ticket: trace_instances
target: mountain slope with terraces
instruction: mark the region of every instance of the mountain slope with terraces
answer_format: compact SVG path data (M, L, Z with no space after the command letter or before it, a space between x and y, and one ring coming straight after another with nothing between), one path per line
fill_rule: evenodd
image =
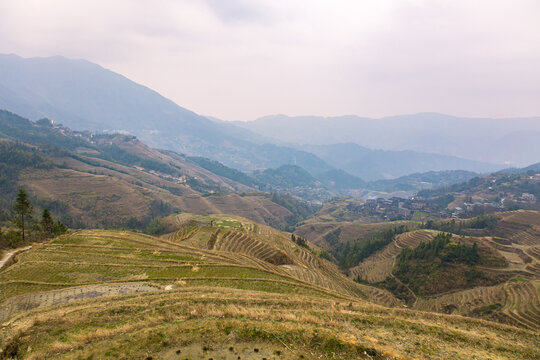
M286 234L246 219L228 215L204 216L182 214L168 219L175 231L160 238L124 231L86 230L66 235L19 253L12 265L0 271L0 358L123 358L162 359L188 358L295 359L302 358L339 359L405 359L414 358L447 359L491 358L496 359L537 359L540 353L536 332L518 327L452 315L421 312L401 307L387 307L371 302L365 294L369 287L355 284L341 275L331 264L315 256L316 249L311 245L311 250L295 245ZM313 275L302 278L289 266L296 266ZM332 287L323 279L332 279Z
M261 266L268 270L296 278L304 282L330 289L339 293L362 297L384 305L399 305L400 301L387 291L359 284L343 276L337 266L330 262L319 257L319 249L313 246L306 248L292 242L290 234L279 231L271 227L256 223L246 218L228 215L216 215L204 216L183 213L178 215L173 215L167 219L177 230L171 234L163 237L183 245L215 251L219 251L234 256L240 255Z
M480 228L467 228L467 219L462 223L460 233L452 236L453 244L477 244L480 257L476 265L469 265L450 262L442 268L447 273L441 278L428 278L438 273L426 274L423 283L438 283L427 288L439 290L423 295L407 287L407 292L414 294L408 298L409 306L421 310L464 315L492 320L540 331L540 212L522 210L495 214L490 227ZM349 270L350 276L364 283L387 288L391 283L395 294L400 297L396 290L396 284L403 285L397 277L398 256L404 248L416 248L421 244L430 242L441 231L437 230L416 230L395 236L394 241Z
M348 270L353 278L360 279L371 283L375 283L383 281L391 275L395 264L395 261L401 250L408 247L413 249L423 242L428 242L432 240L436 232L431 230L419 230L415 231L409 232L397 236L395 240L393 241L382 250L377 252L363 261L358 265Z

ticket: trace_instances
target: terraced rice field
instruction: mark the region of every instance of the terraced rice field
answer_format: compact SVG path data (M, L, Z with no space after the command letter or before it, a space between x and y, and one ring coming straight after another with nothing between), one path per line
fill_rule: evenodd
M530 281L505 284L506 301L502 312L509 318L511 322L517 325L536 330L540 330L540 298L539 294L540 284L540 280L533 281Z
M516 244L522 245L533 246L540 245L540 212L530 211L512 211L514 212L509 212L499 215L500 220L498 222L495 230L498 236L506 238Z
M158 287L142 283L127 283L129 284L92 285L77 287L71 287L66 289L39 293L34 293L22 295L12 298L4 302L0 311L0 322L19 312L26 311L32 309L66 303L80 300L89 299L107 296L118 296L122 295L148 292L162 290Z
M275 247L257 240L255 238L244 232L231 230L220 233L217 232L212 235L215 239L211 239L209 243L209 249L239 253L243 253L253 257L275 265L280 265L293 264L293 262L286 253Z
M530 246L526 251L527 254L538 261L540 261L540 246Z
M422 242L428 242L432 240L436 232L429 230L418 230L398 235L395 240L381 250L367 258L359 265L350 269L351 276L356 279L357 278L373 283L384 281L387 277L391 275L395 260L402 249L408 247L413 248L417 246Z
M407 309L391 309L360 301L336 299L328 296L307 296L202 286L194 288L179 288L164 292L151 292L83 300L30 310L16 316L0 330L0 345L6 354L15 354L19 357L35 359L44 358L67 359L92 358L151 359L263 359L394 359L511 359L528 360L537 359L540 355L537 333L509 326L455 316L423 313Z
M181 229L174 233L165 237L182 245L202 249L234 259L242 258L244 262L256 267L275 273L352 296L361 296L386 305L392 306L401 304L393 295L386 291L360 285L346 278L336 266L316 256L309 250L291 242L290 235L260 224L256 224L247 219L237 218L234 222L230 216L214 215L203 217L195 215L188 217L184 214L180 214L176 218L183 216L179 223L188 226L194 222L210 224L216 224L219 220L223 225L224 221L242 224L241 230L237 230L232 227L212 226L208 225L200 226L198 230L180 242L176 241L178 233L185 234L190 232Z
M200 230L200 226L185 226L187 227L183 227L179 230L169 235L168 234L168 239L172 241L179 242L184 241L189 239L193 236Z
M399 307L387 308L373 302L400 305L391 294L383 290L357 284L343 276L334 265L320 259L307 250L292 243L286 234L268 231L265 235L202 226L192 237L180 242L166 237L158 238L135 233L111 231L83 231L61 237L18 255L17 262L0 272L0 350L0 357L77 359L81 358L166 359L187 358L266 359L413 359L470 359L473 353L477 359L537 359L540 355L538 332L459 316L420 312ZM530 314L539 306L522 300L533 289L517 284L509 290L517 304L507 309L518 325L535 320ZM276 265L263 260L272 256L268 249L283 252L293 263ZM398 244L409 244L413 241L405 237Z
M539 243L540 233L531 233L531 231L520 231L508 237L508 239L512 241L514 243L522 245L539 245Z
M326 289L350 296L363 296L371 298L372 291L381 292L357 284L342 276L335 266L316 257L311 252L292 243L288 236L275 231L268 236L204 226L185 230L181 229L170 236L157 239L146 235L123 232L91 231L76 233L66 238L60 238L36 251L21 255L21 264L11 268L4 274L0 274L0 283L5 279L10 279L5 291L0 296L0 300L25 292L24 288L35 289L35 284L27 283L30 278L48 290L56 289L60 286L74 286L104 282L127 281L173 282L180 277L184 282L203 281L195 278L201 278L208 282L216 277L234 281L234 273L242 269L243 277L256 279L261 276L270 279L283 278L294 283L302 282L320 291ZM385 305L397 304L396 300L389 293L384 296L372 297L385 299ZM220 240L210 249L206 249L212 238ZM50 267L55 271L39 272L41 267ZM185 240L177 242L178 233ZM250 276L257 268L258 276ZM187 240L185 234L191 234Z
M197 282L210 283L220 286L229 286L238 280L243 282L242 287L251 286L259 289L276 287L271 284L278 281L280 287L288 291L304 293L331 291L319 285L304 283L284 272L274 272L261 261L256 261L244 256L230 256L229 254L186 247L161 239L134 233L99 231L84 231L59 238L50 243L19 254L17 263L0 272L0 300L3 304L0 321L19 310L24 310L79 298L109 296L132 292L151 291L167 287L188 286Z
M418 298L414 306L414 308L426 311L430 311L442 313L452 313L465 315L470 313L477 309L489 306L495 304L503 305L506 301L506 296L503 283L500 285L485 287L480 287L451 293L435 297L423 298Z
M502 213L500 216L500 218L508 223L512 223L523 224L529 226L536 227L540 227L540 214L538 211L516 210L518 211L513 211Z
M512 281L504 284L488 287L479 287L431 298L421 298L416 301L414 308L417 309L445 313L451 313L491 318L496 318L501 321L518 326L535 330L540 330L540 298L539 294L540 282L538 279L533 281Z

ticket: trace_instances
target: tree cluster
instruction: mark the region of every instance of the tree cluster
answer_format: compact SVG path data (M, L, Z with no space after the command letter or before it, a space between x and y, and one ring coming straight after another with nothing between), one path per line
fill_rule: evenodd
M470 219L457 221L453 219L449 221L440 221L428 220L422 227L427 229L431 229L438 230L445 232L449 232L457 234L462 234L464 230L471 229L482 229L493 230L497 224L498 220L496 216L492 215L481 215Z
M401 225L396 227L383 230L377 232L373 235L367 238L359 238L350 243L340 244L332 253L342 268L347 269L355 266L363 260L382 248L392 242L396 235L410 231L408 227L404 225Z
M11 219L11 223L14 225L15 229L11 228L4 232L0 229L0 243L7 244L12 247L16 246L21 242L40 240L57 236L66 233L68 229L63 223L54 220L49 210L45 208L42 213L40 218L35 220L33 214L34 208L28 197L24 189L20 188L14 201Z
M452 242L452 233L440 233L430 242L422 243L414 249L406 248L401 251L397 258L397 263L393 273L400 281L408 286L414 293L422 295L431 294L456 288L464 288L482 279L483 273L474 266L481 260L477 243L470 245Z
M282 206L293 213L286 218L287 224L291 227L301 221L307 218L313 214L318 208L305 202L296 199L290 195L277 193L271 193L271 201L277 204Z
M36 150L24 145L5 142L0 142L0 194L10 196L15 193L16 190L15 183L21 169L28 167L49 169L53 166L52 162L43 156Z
M479 252L477 242L470 246L464 244L451 242L452 234L448 233L438 233L431 242L423 242L414 249L408 248L403 249L398 256L398 269L405 270L404 268L408 266L408 263L414 260L421 260L425 262L433 262L437 259L443 262L459 262L471 265L476 264L479 260Z
M291 235L291 240L297 244L298 245L307 248L309 248L307 240L304 238L303 237L292 234Z

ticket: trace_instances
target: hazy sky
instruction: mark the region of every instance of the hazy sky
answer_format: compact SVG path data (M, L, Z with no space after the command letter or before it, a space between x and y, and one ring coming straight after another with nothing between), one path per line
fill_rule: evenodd
M0 0L0 53L14 53L26 57L59 55L90 60L154 89L182 106L204 115L210 115L226 120L250 120L267 114L284 113L290 115L333 115L354 114L373 117L430 111L457 115L503 117L540 115L540 1L536 0L331 0L200 0L150 1L124 0L58 1Z

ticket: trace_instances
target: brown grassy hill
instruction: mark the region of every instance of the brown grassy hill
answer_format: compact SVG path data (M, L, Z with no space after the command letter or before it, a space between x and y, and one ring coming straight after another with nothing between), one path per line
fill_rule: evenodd
M196 234L216 232L202 225L204 219L184 217L178 221L191 227L179 229L178 238L157 238L129 232L90 230L67 235L19 254L16 263L0 272L0 358L55 359L105 358L134 359L314 359L536 359L540 356L538 332L482 320L376 305L361 298L301 280L273 268L277 265L259 259L250 247L241 252L194 247ZM243 231L238 230L245 220L228 217L215 217L212 227L249 234L260 243L279 252L286 242L264 226L255 229L247 220ZM296 264L304 257L292 250L286 255ZM259 234L271 237L275 241L268 243ZM309 271L311 261L304 260Z
M540 280L526 280L518 278L503 284L487 287L479 287L428 298L421 298L415 303L414 308L429 311L459 314L493 320L533 329L540 330Z
M184 157L172 152L161 152L146 145L137 139L121 135L111 136L101 138L97 137L95 142L99 145L113 144L127 153L135 155L143 159L153 160L165 164L171 165L180 170L183 176L194 178L204 183L218 187L222 191L227 191L229 192L236 191L240 192L245 191L253 191L254 189L224 177L215 174L185 159ZM166 178L169 180L177 180L173 178Z
M85 132L75 132L68 128L45 121L34 123L10 113L0 112L2 124L0 136L5 139L0 150L0 177L2 184L0 191L0 218L5 220L18 187L23 186L29 190L37 210L49 208L55 217L61 217L71 227L85 226L96 227L111 226L122 227L130 220L146 225L153 217L168 215L176 211L188 211L202 214L215 213L232 213L251 218L256 221L283 228L306 216L311 210L306 208L300 217L296 208L298 202L292 198L282 201L246 185L250 178L246 175L217 163L213 163L215 173L203 168L182 155L171 152L162 152L147 146L132 136L120 135L95 135Z
M136 170L131 174L120 173L115 170L91 167L85 172L74 167L70 169L57 169L45 170L29 169L22 172L19 177L19 183L29 190L33 195L48 201L59 201L67 206L67 211L87 226L116 225L124 225L131 217L140 218L163 215L154 207L164 205L171 210L180 210L204 214L227 212L249 217L258 222L279 225L287 224L286 218L293 215L291 211L271 201L270 195L258 193L240 195L231 193L203 195L184 185L170 183L151 174L142 174ZM96 175L93 171L100 172Z
M172 241L187 246L229 253L233 256L240 254L249 258L256 263L263 264L266 269L282 274L296 278L302 281L333 290L339 293L363 297L380 304L389 305L397 305L402 304L388 291L359 284L349 279L343 275L336 265L317 256L320 250L312 245L308 248L300 246L292 242L290 234L279 231L271 227L256 223L249 219L230 215L214 215L204 216L182 213L184 214L170 216L168 220L177 230L171 234L162 236Z
M326 249L330 249L336 245L353 241L359 238L366 238L381 230L391 228L402 225L413 227L418 223L407 221L397 221L377 223L344 222L332 221L321 221L316 214L315 217L304 222L295 229L295 234L299 235L309 240L318 246Z
M88 226L114 226L123 225L132 217L139 219L158 216L178 210L203 214L227 212L251 218L255 221L284 227L295 214L281 205L273 203L270 195L256 192L246 186L216 175L187 161L176 155L166 155L148 147L135 139L118 136L110 139L115 144L132 154L164 164L172 164L181 171L181 175L177 177L136 166L129 166L116 162L86 156L88 149L78 149L79 155L52 157L53 162L61 166L48 169L40 169L28 168L21 171L18 177L18 183L26 188L34 195L49 202L54 201L62 203L66 208L64 212L68 212L75 220Z

